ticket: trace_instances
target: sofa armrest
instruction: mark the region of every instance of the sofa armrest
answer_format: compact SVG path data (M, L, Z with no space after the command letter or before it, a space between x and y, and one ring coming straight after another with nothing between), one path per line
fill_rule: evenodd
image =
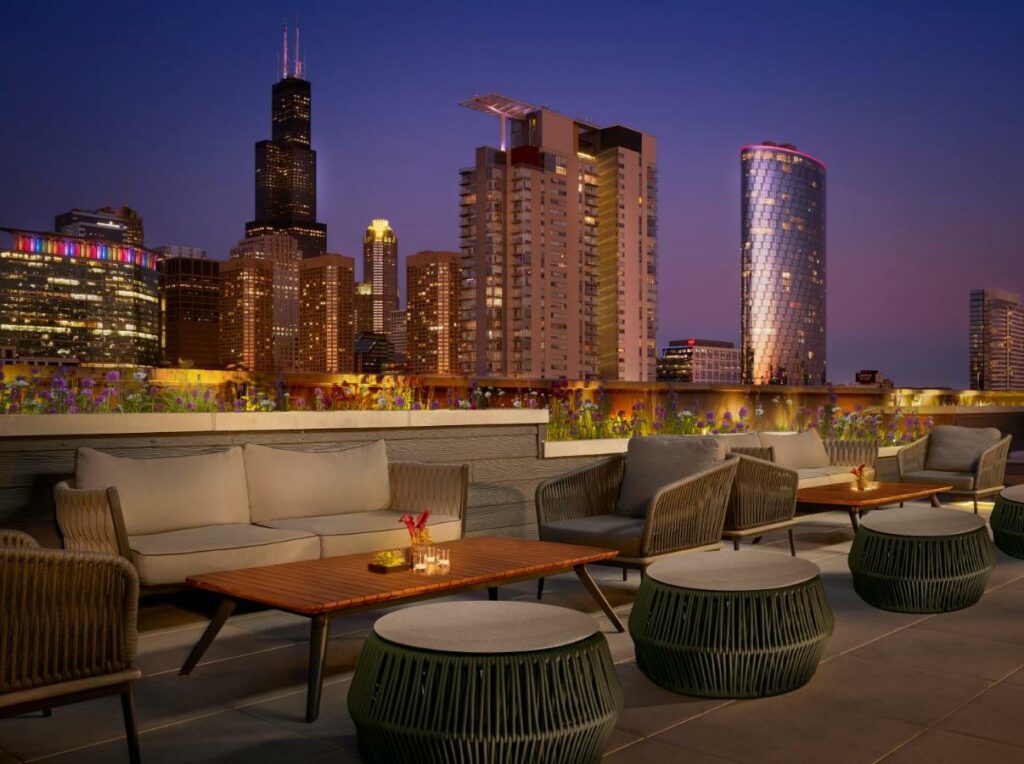
M69 551L95 552L118 555L130 560L130 553L124 521L116 488L96 489L76 489L67 481L63 481L54 488L57 521L61 532L64 548Z
M763 460L740 456L736 476L732 487L724 528L731 530L740 530L788 520L795 515L799 477L797 471L779 466Z
M721 464L664 487L655 494L649 506L642 545L642 555L648 557L716 543L721 540L731 488L739 465L740 457L732 457Z
M868 468L875 469L877 460L879 443L877 439L863 440L846 440L831 439L823 441L832 466L842 466L857 467L863 464Z
M1003 485L1006 464L1011 443L1013 437L1008 435L984 451L979 458L975 480L975 490L980 490L999 487Z
M904 475L913 472L917 472L924 469L925 465L929 436L926 436L903 447L897 453L897 466L901 481Z
M730 448L731 453L737 454L739 456L744 456L762 460L768 462L774 462L774 446L767 446L765 447L744 447Z
M9 529L0 529L0 548L38 548L39 545L35 538L28 534L20 531Z
M538 486L535 493L535 503L538 525L612 512L624 474L625 455L616 455L545 481Z
M443 464L399 462L389 464L392 509L415 514L427 510L434 514L442 514L460 517L465 528L469 472L469 464Z

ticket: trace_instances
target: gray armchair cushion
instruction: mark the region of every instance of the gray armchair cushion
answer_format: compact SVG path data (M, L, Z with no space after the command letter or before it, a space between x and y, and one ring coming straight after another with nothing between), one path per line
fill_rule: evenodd
M943 471L926 469L921 471L906 473L901 476L904 482L916 483L947 484L953 486L953 490L968 491L974 490L974 474L967 472Z
M646 516L649 502L660 489L670 484L713 467L726 457L724 445L712 438L687 436L647 436L630 438L623 478L615 509L616 514L642 518Z
M604 514L544 524L540 529L540 539L547 541L583 545L618 550L623 557L641 557L642 539L646 520L615 514Z
M982 452L1000 440L1001 434L999 430L994 428L975 428L947 425L935 426L930 435L925 464L926 470L935 470L970 473L975 471Z
M759 432L760 443L764 446L770 446L774 447L775 462L781 466L793 469L807 469L822 468L830 466L830 458L820 436L816 430L808 430L797 434Z

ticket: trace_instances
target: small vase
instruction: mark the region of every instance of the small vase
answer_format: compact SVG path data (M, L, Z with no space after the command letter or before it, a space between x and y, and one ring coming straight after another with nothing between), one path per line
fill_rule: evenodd
M856 481L857 491L863 491L867 490L868 482L865 476L857 476Z

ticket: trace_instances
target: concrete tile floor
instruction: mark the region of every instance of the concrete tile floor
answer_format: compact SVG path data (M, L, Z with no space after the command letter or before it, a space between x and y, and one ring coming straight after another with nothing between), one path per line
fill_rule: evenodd
M1000 555L988 592L979 604L963 612L931 616L914 616L878 611L863 603L852 589L846 558L853 535L846 513L817 513L797 530L798 554L819 564L837 626L819 670L808 686L787 695L751 701L719 701L675 695L654 685L637 668L629 635L615 633L572 575L548 580L544 601L591 612L606 632L627 702L606 751L609 764L684 761L711 764L725 762L1024 762L1024 562ZM212 603L202 598L180 597L145 604L141 610L139 664L146 674L136 688L143 757L146 762L359 762L355 730L345 708L349 682L363 641L379 612L334 619L321 718L313 725L303 723L308 622L276 611L254 611L233 617L191 678L177 677L177 669L203 629ZM126 760L119 705L114 698L57 709L51 719L34 716L0 721L0 762L118 762ZM622 618L626 618L640 578L635 573L624 583L618 570L594 568L594 573ZM502 589L503 598L533 599L536 585L526 583ZM785 536L767 538L760 548L788 555Z

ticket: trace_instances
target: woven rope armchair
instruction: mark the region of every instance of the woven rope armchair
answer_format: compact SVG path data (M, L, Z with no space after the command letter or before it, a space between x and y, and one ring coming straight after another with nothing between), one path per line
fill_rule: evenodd
M825 439L823 443L830 459L830 465L839 466L857 467L863 464L871 470L875 470L877 465L879 443L878 439L849 440Z
M595 519L620 521L635 529L635 535L623 539L623 547L615 546L617 539L593 539L590 543L620 549L620 556L602 563L625 569L644 569L660 556L685 551L701 551L719 548L731 489L739 464L739 458L730 458L721 464L661 488L650 501L645 519L638 519L615 514L615 506L624 472L625 456L617 455L544 482L537 489L535 499L540 540L566 541L561 537L556 538L551 524L572 520ZM622 553L627 546L636 553ZM540 583L538 597L544 588Z
M734 549L738 550L740 541L751 536L757 541L764 534L774 531L787 530L792 555L796 555L793 528L797 521L795 517L799 477L797 472L762 459L739 455L736 476L731 489L722 537L732 541Z
M954 489L947 493L954 495L965 496L973 500L974 513L978 514L978 500L998 493L1005 487L1004 483L1005 469L1013 436L1008 435L1003 437L984 450L978 459L972 475L971 488L965 488L954 485ZM926 436L900 449L897 453L897 463L901 482L918 482L926 477L942 481L942 472L937 470L926 470L926 466L931 435Z
M115 694L120 695L130 759L138 763L139 755L132 687L142 673L131 665L136 653L137 635L138 578L130 563L115 556L38 548L30 537L11 531L0 531L0 692L0 717L9 717Z

